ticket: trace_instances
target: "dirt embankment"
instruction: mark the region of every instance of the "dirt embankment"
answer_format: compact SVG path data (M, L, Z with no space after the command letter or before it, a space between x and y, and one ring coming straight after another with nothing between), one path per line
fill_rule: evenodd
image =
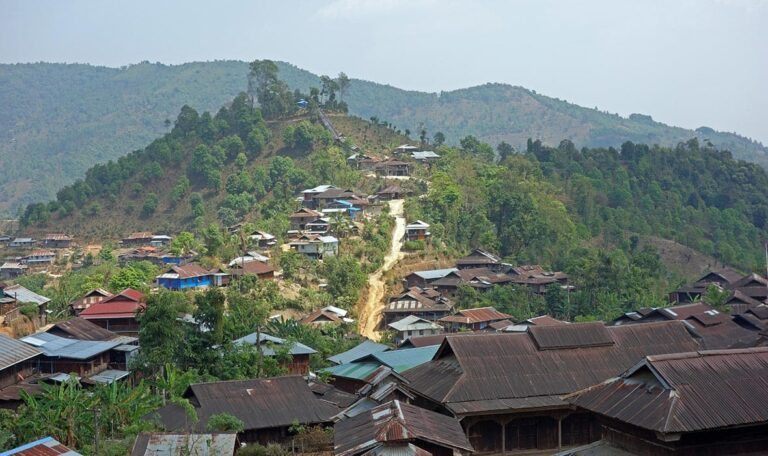
M380 335L377 330L379 321L384 304L386 289L385 273L394 267L405 255L402 251L404 240L406 222L404 216L403 200L391 200L389 204L391 216L395 217L395 226L392 233L392 239L390 249L384 258L383 264L376 272L369 276L367 294L358 311L360 333L367 338L379 341Z

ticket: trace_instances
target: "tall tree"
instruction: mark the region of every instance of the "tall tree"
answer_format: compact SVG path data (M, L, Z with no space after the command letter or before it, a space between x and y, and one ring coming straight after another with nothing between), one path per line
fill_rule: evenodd
M343 101L345 95L350 86L351 82L349 78L344 72L340 72L336 80L340 98L341 101Z

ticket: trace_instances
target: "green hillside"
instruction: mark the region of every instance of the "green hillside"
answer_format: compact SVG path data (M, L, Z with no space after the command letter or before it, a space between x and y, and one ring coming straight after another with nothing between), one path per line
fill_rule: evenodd
M59 188L79 178L93 164L115 159L143 146L171 129L166 119L173 119L185 103L199 111L215 111L246 87L247 63L234 61L214 61L171 66L159 64L142 63L117 69L76 64L51 64L47 63L0 65L0 159L4 172L0 176L0 214L12 214L27 203L51 199ZM717 148L730 150L736 158L752 161L768 167L768 151L760 144L732 133L721 133L705 127L695 131L666 126L640 114L624 118L544 96L520 87L492 84L437 94L401 90L390 86L354 79L345 98L352 114L365 118L376 117L416 136L422 125L430 135L442 131L452 144L470 133L491 144L506 141L521 151L529 137L554 145L567 138L580 147L618 146L626 140L650 144L674 145L695 136L704 144L710 140ZM319 86L319 77L289 64L280 63L280 77L292 87L305 91L311 86Z

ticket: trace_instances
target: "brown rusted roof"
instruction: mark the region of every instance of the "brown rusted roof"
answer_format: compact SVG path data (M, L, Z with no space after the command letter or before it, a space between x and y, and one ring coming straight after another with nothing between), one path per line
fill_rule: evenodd
M307 208L303 208L289 215L289 218L298 218L317 217L321 217L323 214L320 212Z
M709 272L700 278L696 283L700 283L704 284L713 282L716 278L729 284L733 283L737 281L743 277L743 274L730 268L721 268L723 269L714 270Z
M752 348L739 350L706 351L647 357L620 377L577 393L568 398L573 404L599 414L646 429L662 433L681 433L755 424L766 424L768 420L768 348Z
M492 264L497 264L501 262L501 258L489 252L479 249L475 249L468 255L457 260L456 265L469 265Z
M699 346L682 322L670 321L635 325L607 327L604 332L596 328L594 324L573 324L558 326L530 327L534 331L539 331L540 341L561 340L572 342L583 340L589 345L579 347L571 343L567 349L540 349L532 333L483 333L470 336L447 336L434 360L409 370L403 374L410 382L409 387L422 396L446 405L457 414L502 411L514 408L528 408L532 397L551 405L565 405L557 397L600 382L619 374L636 363L644 356L697 350ZM547 331L563 331L567 336L550 335ZM574 333L581 330L585 332L584 336ZM613 342L608 345L606 336Z
M154 235L150 232L134 232L129 235L129 236L124 239L127 240L134 240L147 239L151 239Z
M471 324L483 322L489 322L503 320L512 318L512 316L498 311L492 307L484 307L482 308L468 309L460 310L457 314L441 318L441 319L437 321L449 323Z
M399 194L402 193L402 189L399 185L395 184L388 186L377 192L378 195Z
M358 396L338 389L332 385L324 383L314 382L309 384L309 387L316 396L321 399L334 404L339 408L344 409L350 406L358 400Z
M70 318L72 319L57 323L45 331L51 333L80 340L99 341L107 341L119 337L119 335L87 320L82 318Z
M556 325L532 326L528 329L529 333L539 350L556 350L574 348L582 348L608 346L614 345L615 343L607 327L601 322L590 322L586 323L560 326Z
M51 437L47 437L42 439L41 439L16 448L3 453L3 455L24 456L81 456L81 454L68 448L58 441Z
M246 431L289 426L296 420L301 424L317 424L330 422L332 416L339 412L339 408L329 402L318 399L301 376L279 377L238 381L225 381L190 385L184 396L193 402L199 419L198 423L192 423L182 408L176 405L169 405L158 410L157 414L167 430L190 430L205 431L209 416L216 414L225 413L235 416L244 422Z
M431 411L395 400L364 412L357 416L340 421L334 427L334 452L336 456L355 456L386 444L425 443L438 446L451 451L472 452L473 449L459 423L456 419Z
M441 293L434 289L425 289L418 287L411 287L408 291L392 297L384 310L385 313L400 313L430 311L437 311L448 312L453 308L453 304L448 298L443 297ZM410 305L406 306L402 301L416 301Z
M173 271L178 275L180 279L197 277L202 276L210 275L212 273L201 266L193 263L191 263L183 266L177 265L172 266L168 271L169 272Z
M731 287L735 289L746 287L758 286L768 287L768 279L758 274L753 273L747 275L743 277L737 281L731 284Z
M530 325L543 326L555 326L564 325L568 324L568 322L560 320L554 318L549 315L540 315L542 316L533 317L524 321Z
M260 275L272 273L276 270L270 265L261 261L249 261L235 267L233 267L230 271L233 275L246 274Z
M324 319L333 322L342 322L341 318L336 314L332 312L320 309L312 313L305 317L300 320L301 323L306 324L313 323L317 321L321 321Z

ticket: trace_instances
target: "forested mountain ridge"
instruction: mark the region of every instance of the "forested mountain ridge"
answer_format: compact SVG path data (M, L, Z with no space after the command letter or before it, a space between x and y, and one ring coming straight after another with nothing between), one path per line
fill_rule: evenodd
M216 61L172 65L142 63L117 69L76 64L53 64L45 63L0 65L0 162L7 171L0 175L0 213L13 213L26 203L50 199L60 187L72 182L93 164L115 159L143 146L170 129L165 119L173 119L183 104L200 111L214 111L246 88L247 62ZM373 117L417 134L422 127L431 135L440 130L451 144L470 134L492 144L505 141L522 150L528 137L554 145L567 138L579 147L617 147L625 141L672 146L696 136L703 145L708 141L720 149L730 150L735 157L768 166L768 151L760 144L735 134L718 132L706 127L694 131L654 122L649 116L635 115L625 118L572 104L519 87L500 84L491 84L436 94L403 90L367 81L353 80L344 98L353 114L366 118ZM285 63L278 63L281 77L291 88L305 91L308 87L321 85L319 76Z

